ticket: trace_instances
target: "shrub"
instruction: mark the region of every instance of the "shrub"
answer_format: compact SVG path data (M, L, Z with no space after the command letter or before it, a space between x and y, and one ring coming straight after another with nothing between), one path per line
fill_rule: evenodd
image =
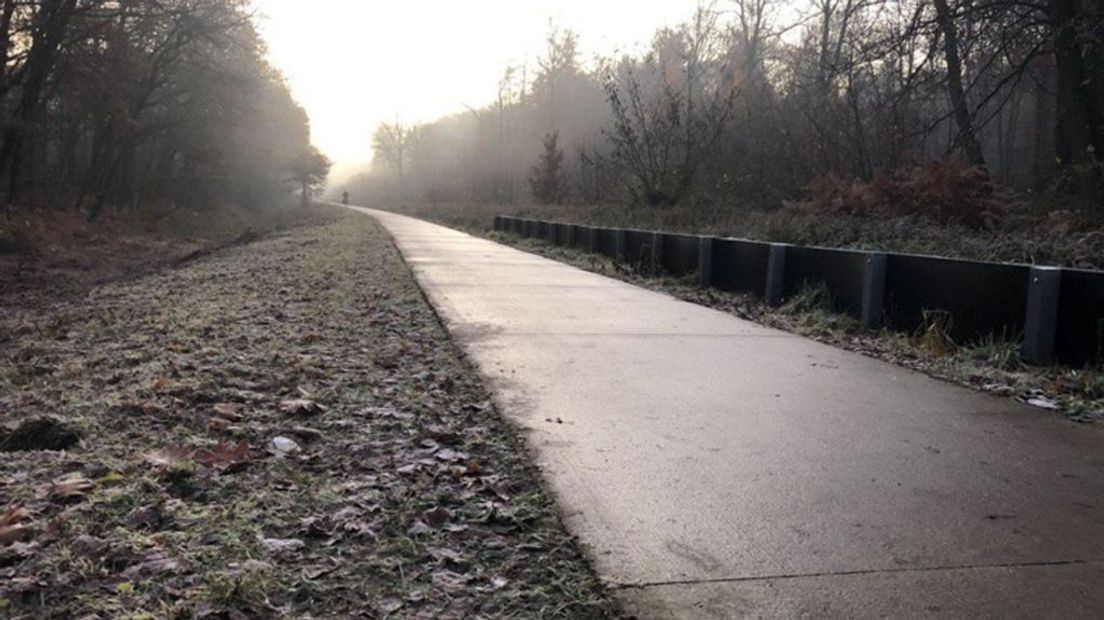
M953 160L939 160L920 167L898 171L890 175L878 173L872 181L843 181L832 175L821 177L810 185L810 200L804 204L815 210L829 213L865 217L895 217L919 215L943 224L958 224L976 229L985 227L1020 206L1011 193L994 185L982 169L963 165Z

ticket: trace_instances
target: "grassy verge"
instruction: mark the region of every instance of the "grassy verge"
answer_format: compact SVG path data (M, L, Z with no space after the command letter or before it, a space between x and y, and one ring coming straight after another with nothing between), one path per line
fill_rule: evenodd
M15 618L470 617L616 618L618 611L557 516L515 431L498 416L472 369L453 347L386 234L370 218L319 208L285 229L150 275L95 287L88 295L9 312L0 323L0 512L0 614Z
M1018 342L996 339L972 343L956 343L945 333L940 315L932 314L925 327L912 334L887 331L865 332L856 320L833 311L827 291L824 287L809 287L778 308L771 308L755 296L701 288L695 284L696 278L653 277L608 258L509 234L491 233L492 238L524 250L733 314L740 317L884 360L948 381L997 395L1014 398L1040 408L1057 410L1074 421L1104 426L1104 372L1099 369L1078 370L1059 366L1042 368L1026 366L1020 361Z

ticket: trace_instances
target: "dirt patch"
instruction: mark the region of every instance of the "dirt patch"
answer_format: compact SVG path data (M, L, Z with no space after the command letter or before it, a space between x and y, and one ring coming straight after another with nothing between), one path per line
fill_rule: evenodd
M15 428L8 430L0 428L0 452L34 451L38 450L55 451L67 450L75 446L80 438L80 434L60 420L48 417L41 417L21 421Z
M87 295L0 317L0 416L7 420L35 419L50 414L84 434L69 450L0 453L0 605L10 617L92 618L397 617L433 618L514 617L605 618L620 615L609 594L596 578L529 464L522 441L495 411L475 374L449 340L384 231L364 216L317 209L310 223L143 277L95 287Z

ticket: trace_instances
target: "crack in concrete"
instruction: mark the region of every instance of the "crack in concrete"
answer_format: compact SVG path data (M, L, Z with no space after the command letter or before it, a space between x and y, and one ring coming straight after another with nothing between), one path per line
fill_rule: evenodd
M619 590L641 589L654 587L735 583L827 577L930 572L983 569L1018 568L1104 564L1104 560L1060 560L1056 561L1021 562L925 567L911 567L801 573L708 579L695 579L629 583L609 582L610 587Z

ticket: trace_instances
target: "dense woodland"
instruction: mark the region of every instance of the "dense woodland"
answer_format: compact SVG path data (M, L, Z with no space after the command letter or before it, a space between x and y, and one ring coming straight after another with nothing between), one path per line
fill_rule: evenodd
M36 209L79 210L93 221L109 210L161 212L181 207L203 209L231 203L253 208L276 204L303 190L309 193L325 179L329 164L311 145L307 115L292 99L280 75L265 61L265 48L255 29L248 4L243 0L3 0L0 6L0 113L4 118L0 149L0 188L9 215Z
M951 212L992 207L994 187L1013 189L1017 203L1042 202L1053 208L1101 210L1104 142L1104 4L1096 0L810 0L800 15L780 0L726 0L701 8L682 25L657 30L646 54L583 59L574 33L553 27L537 65L506 68L494 104L414 127L388 122L375 132L373 170L349 183L355 195L412 203L487 201L498 203L607 203L765 208L808 197L858 211L863 200L899 202L939 194Z

